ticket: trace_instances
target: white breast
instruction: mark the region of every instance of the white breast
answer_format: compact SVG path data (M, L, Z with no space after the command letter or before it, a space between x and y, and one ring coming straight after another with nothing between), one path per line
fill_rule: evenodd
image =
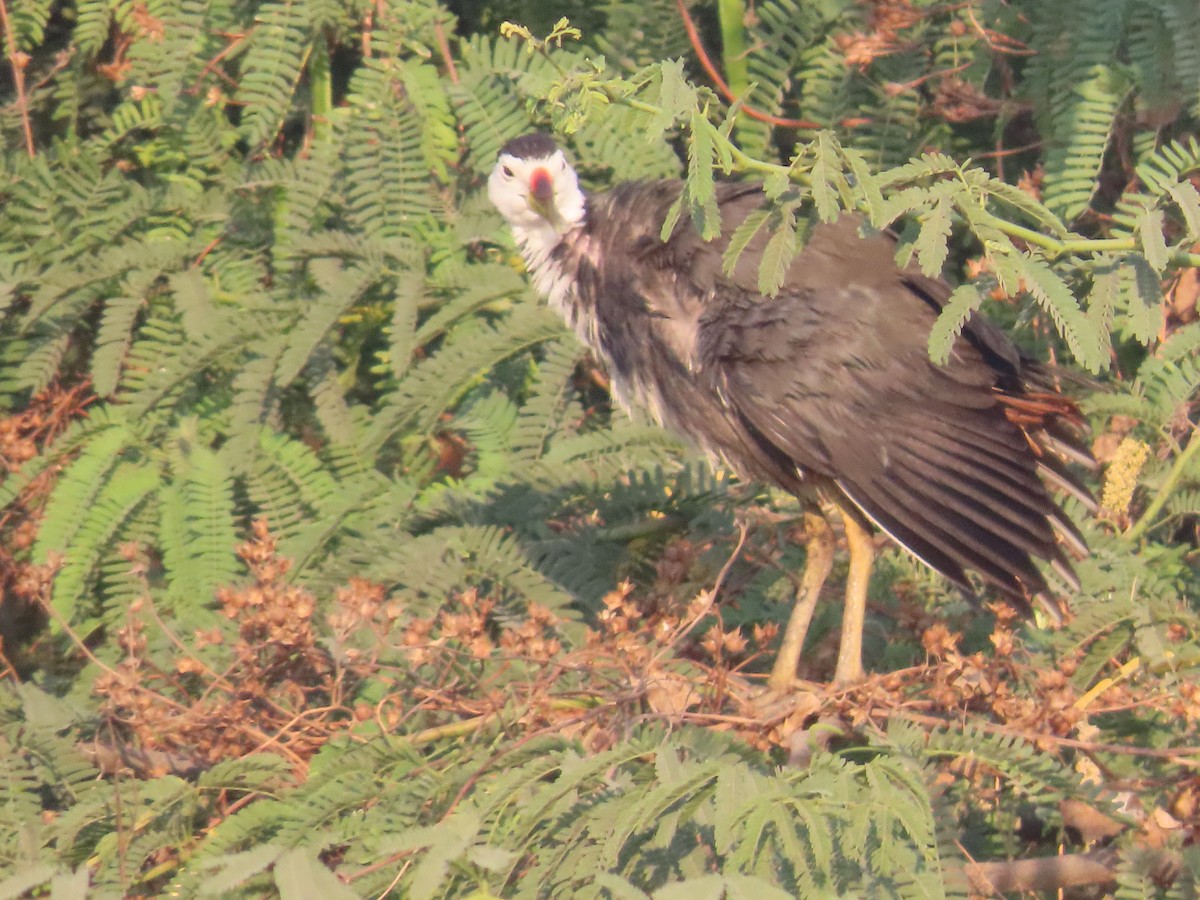
M536 290L547 299L549 306L561 315L567 324L587 346L602 355L606 355L598 335L598 324L594 316L580 304L575 288L575 272L582 257L594 263L587 242L578 229L563 236L548 225L540 228L522 229L514 228L514 233Z

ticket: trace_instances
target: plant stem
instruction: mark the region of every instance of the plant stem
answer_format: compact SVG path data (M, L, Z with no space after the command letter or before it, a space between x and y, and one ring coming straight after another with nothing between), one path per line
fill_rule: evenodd
M1186 448L1178 454L1165 480L1139 520L1123 536L1131 542L1139 540L1150 527L1167 502L1193 460L1200 451L1200 433L1193 429Z
M1017 224L999 220L996 224L998 229L1012 237L1016 237L1048 251L1052 257L1073 253L1090 254L1105 252L1115 252L1132 251L1137 249L1137 241L1133 238L1092 239L1075 237L1066 240L1053 237ZM1192 253L1180 251L1173 255L1171 261L1180 266L1200 267L1200 253Z
M313 141L317 143L328 143L332 138L332 123L331 116L333 108L332 93L332 81L328 37L320 36L314 43L310 58L308 70L311 99L312 133Z
M749 88L749 77L747 64L744 17L745 13L743 0L718 0L718 10L722 39L722 60L725 77L731 91L738 99L743 99Z
M748 155L735 144L730 145L731 154L743 171L759 172L765 174L782 174L794 180L805 180L792 171L791 167L762 161Z

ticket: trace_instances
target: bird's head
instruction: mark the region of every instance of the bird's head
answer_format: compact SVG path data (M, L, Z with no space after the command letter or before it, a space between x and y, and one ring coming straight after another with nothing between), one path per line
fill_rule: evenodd
M488 182L488 197L515 230L525 232L549 228L558 234L580 225L584 217L585 198L579 186L577 176L560 147L547 134L531 133L510 141L502 147Z

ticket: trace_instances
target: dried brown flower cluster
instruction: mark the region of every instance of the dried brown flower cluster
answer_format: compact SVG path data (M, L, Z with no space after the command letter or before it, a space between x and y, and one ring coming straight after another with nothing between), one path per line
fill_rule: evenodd
M317 616L317 598L286 580L291 562L277 554L277 543L264 522L257 521L252 539L238 550L253 577L248 584L217 591L218 610L237 627L197 630L190 643L170 634L147 601L135 602L118 637L126 658L100 675L95 685L109 729L100 756L151 770L189 770L253 752L278 752L300 768L330 737L368 719L395 730L415 717L430 726L493 713L513 694L527 702L537 691L548 694L549 670L563 650L556 632L558 621L549 611L532 604L522 619L494 617L496 601L472 591L453 597L431 618L410 617L398 628L403 609L380 585L355 578L336 592L323 629ZM386 688L386 697L374 705L355 701L355 688L369 679ZM502 661L492 672L464 678L464 659ZM152 628L167 634L171 656L151 649ZM136 572L146 569L138 547L124 548Z
M837 39L848 65L865 68L878 58L895 52L911 43L902 37L902 33L920 22L928 15L927 11L917 9L907 0L874 0L871 5L867 32L839 35Z
M936 663L927 670L931 678L926 693L934 709L947 712L966 711L989 714L997 721L1011 724L1030 733L1066 737L1084 717L1084 711L1075 705L1078 698L1069 681L1072 667L1066 666L1034 673L1020 662L1011 606L997 604L992 609L997 613L996 624L989 638L993 648L990 653L963 654L959 647L961 636L950 631L945 624L935 623L923 633L922 642L927 653Z
M849 689L812 688L789 698L768 698L747 668L768 657L777 634L773 626L755 627L749 635L724 625L712 590L690 590L700 568L698 549L683 541L669 545L658 565L655 582L643 595L624 582L606 596L591 628L565 622L545 607L512 610L497 597L471 589L446 598L440 610L415 617L379 585L356 579L338 591L323 621L313 595L287 582L288 565L264 523L256 523L253 538L239 551L254 577L247 585L218 592L219 609L234 625L197 633L191 646L171 636L172 654L150 650L150 628L163 628L147 604L134 607L120 637L127 657L97 681L111 742L136 747L145 768L201 767L223 758L264 751L281 754L300 768L332 736L362 729L399 732L416 745L448 737L508 731L509 736L564 735L595 752L619 742L639 723L692 724L735 733L757 748L795 748L796 736L818 720L829 735L880 728L897 715L929 727L968 720L1035 742L1048 754L1074 753L1082 780L1096 774L1088 749L1098 732L1089 716L1136 707L1185 720L1200 729L1200 685L1183 682L1164 694L1161 679L1138 679L1135 660L1114 660L1111 676L1081 695L1072 682L1075 661L1039 669L1030 663L1016 632L1016 614L998 605L987 652L965 652L954 625L932 620L917 603L901 603L900 626L922 635L927 664L870 678ZM1200 780L1185 779L1163 815L1190 833L1200 827ZM946 778L973 780L982 803L999 784L987 765L947 765ZM361 685L372 685L371 703L356 698ZM568 628L576 629L574 642L563 639Z
M275 541L263 521L254 522L252 539L238 550L253 576L250 584L218 590L219 612L236 624L236 631L217 627L195 632L190 643L168 634L174 652L168 665L149 649L149 628L167 630L146 600L133 604L119 636L126 658L99 676L95 684L112 747L131 747L160 768L187 768L260 751L278 752L300 767L331 735L352 725L353 717L343 702L355 673L332 658L314 624L315 600L310 593L285 581L291 562L278 556ZM379 587L357 579L337 594L332 618L335 630L353 629L378 613L383 593ZM137 568L139 548L128 547L125 553Z
M34 634L43 622L41 601L48 597L54 566L35 566L23 558L35 541L43 507L56 481L59 467L50 466L22 488L16 499L0 514L0 672L12 665L8 657L13 644ZM64 431L71 422L82 416L91 398L87 384L64 387L55 383L34 396L21 412L0 420L0 481L19 477L24 464L35 457Z

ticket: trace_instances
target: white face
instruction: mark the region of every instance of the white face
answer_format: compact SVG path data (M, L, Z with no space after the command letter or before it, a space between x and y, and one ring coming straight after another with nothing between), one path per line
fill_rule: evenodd
M541 158L519 158L505 152L500 155L488 181L488 197L514 229L525 230L550 228L561 233L579 224L583 219L585 199L579 187L576 173L568 163L562 150L557 148L549 156Z

